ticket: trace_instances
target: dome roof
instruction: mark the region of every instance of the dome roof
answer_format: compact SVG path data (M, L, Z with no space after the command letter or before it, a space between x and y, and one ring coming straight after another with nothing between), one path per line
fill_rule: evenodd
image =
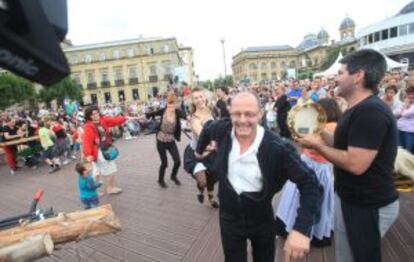
M322 39L329 38L329 36L328 32L324 29L322 28L318 33L317 37L318 39Z
M341 22L340 27L339 29L341 30L349 28L351 28L355 27L355 23L354 20L348 17L347 17Z
M310 48L317 46L321 44L321 42L317 37L315 34L309 34L305 35L303 40L299 45L297 48L302 50Z
M414 12L414 1L412 1L402 8L398 14L398 15L402 15Z

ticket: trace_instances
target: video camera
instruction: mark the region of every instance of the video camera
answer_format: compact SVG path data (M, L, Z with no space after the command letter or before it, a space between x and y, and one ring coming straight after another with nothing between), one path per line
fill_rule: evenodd
M60 44L65 38L68 29L67 16L67 0L0 0L0 66L27 79L46 85L50 85L59 81L63 78L70 74L70 70L66 59L61 49Z

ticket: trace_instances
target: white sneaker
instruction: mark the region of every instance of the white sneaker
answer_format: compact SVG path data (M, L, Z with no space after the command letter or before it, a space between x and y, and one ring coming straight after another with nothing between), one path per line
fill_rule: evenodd
M62 165L66 165L70 163L70 160L69 159L65 159L62 163Z

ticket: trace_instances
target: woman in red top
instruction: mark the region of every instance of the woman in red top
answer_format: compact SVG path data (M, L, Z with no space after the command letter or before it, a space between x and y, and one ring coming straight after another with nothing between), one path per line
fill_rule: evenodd
M117 194L122 192L122 188L115 187L115 174L117 171L117 167L115 161L109 161L104 158L100 148L101 143L108 145L112 143L109 129L119 125L123 125L127 118L123 116L110 117L108 116L101 116L97 106L91 106L85 109L85 121L83 137L83 155L86 160L93 163L95 176L97 175L107 177L106 193L111 194Z

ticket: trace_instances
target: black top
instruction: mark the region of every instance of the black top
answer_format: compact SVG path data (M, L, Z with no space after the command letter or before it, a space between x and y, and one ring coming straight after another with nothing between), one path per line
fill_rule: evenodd
M266 130L262 141L258 150L257 157L263 178L263 188L261 192L248 193L244 192L239 195L235 192L228 179L228 159L232 145L231 133L232 127L230 120L217 120L205 125L200 135L196 151L201 154L211 141L216 141L217 145L216 157L211 167L212 172L218 176L219 184L220 214L220 219L224 219L228 221L243 221L248 224L251 222L256 224L268 222L274 220L273 208L271 204L273 196L280 191L288 179L297 185L300 192L300 207L297 211L297 216L294 229L310 237L312 226L319 220L320 212L320 205L323 194L323 189L320 185L313 171L306 166L301 160L294 146L271 132Z
M230 116L229 112L227 108L230 103L228 98L226 102L221 99L219 99L216 104L216 106L219 110L219 118L229 118Z
M364 174L358 176L351 173L336 166L334 167L335 181L335 189L342 200L358 205L381 207L386 205L394 201L399 197L394 185L393 175L394 163L397 151L397 131L395 119L389 107L379 98L373 95L369 97L345 112L338 122L334 137L334 147L343 150L347 150L350 146L379 151L377 155L368 169Z
M289 111L291 108L290 104L287 100L287 97L284 93L282 96L278 97L278 98L275 103L275 106L273 107L277 108L277 114L280 115L287 115Z
M8 125L4 125L6 126L3 126L3 131L4 133L8 133L10 136L17 135L18 127L16 126L12 128L11 129ZM6 139L5 137L5 140L14 140L19 138L10 139Z

